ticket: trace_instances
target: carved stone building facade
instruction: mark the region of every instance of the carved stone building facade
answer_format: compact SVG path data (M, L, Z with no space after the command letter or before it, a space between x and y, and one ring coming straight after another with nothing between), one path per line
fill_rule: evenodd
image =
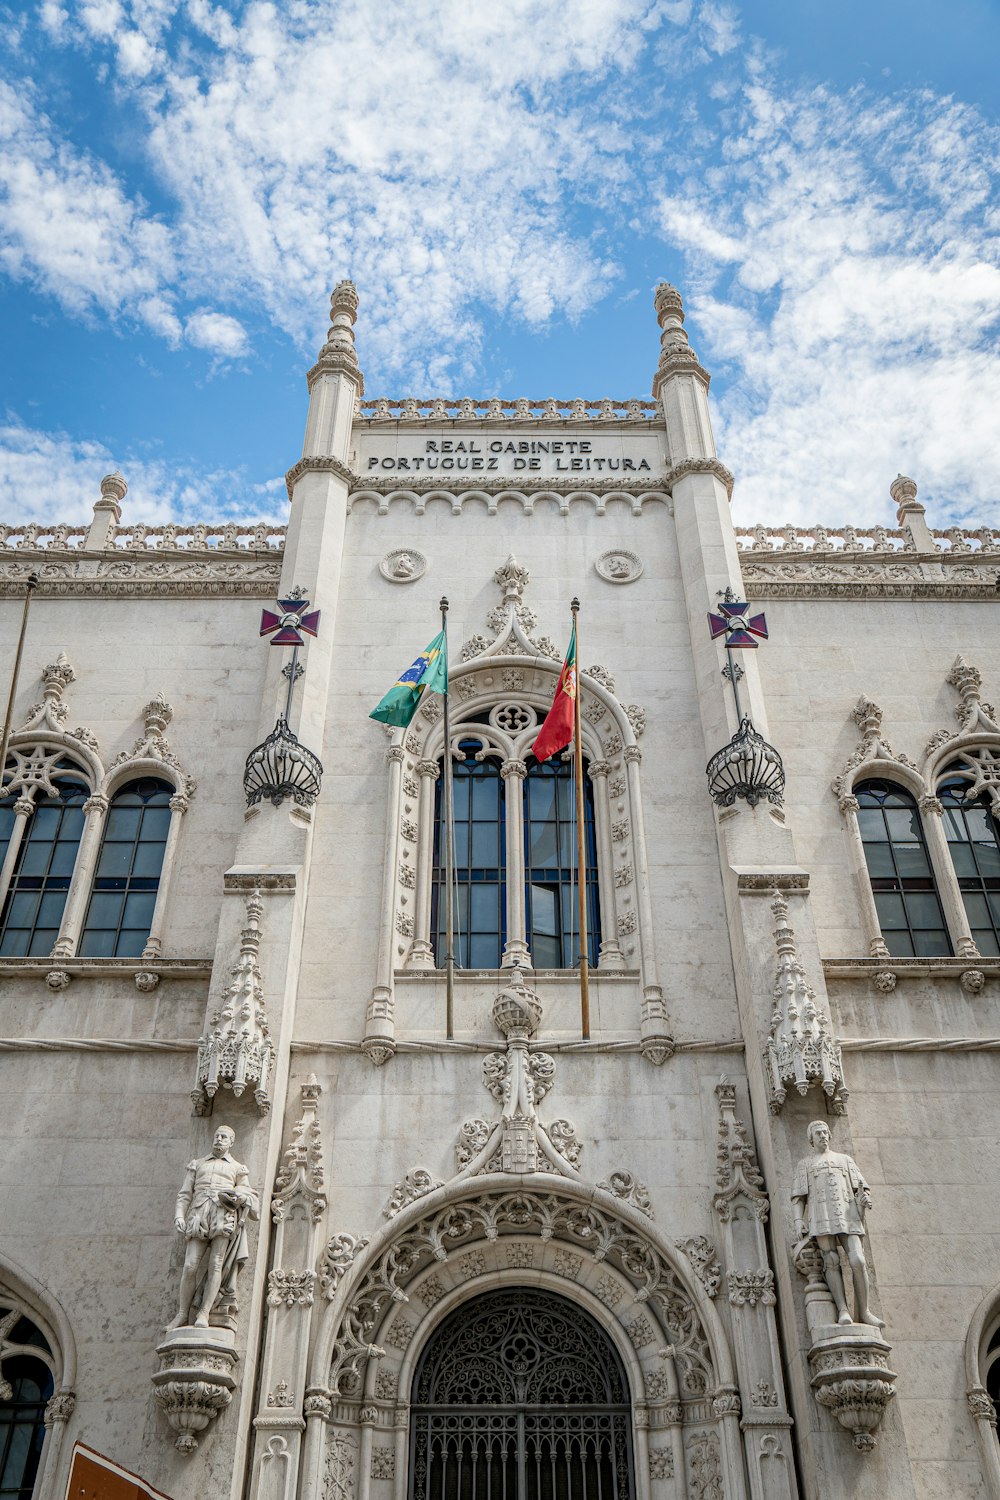
M108 476L88 525L0 527L0 601L9 665L31 591L0 811L0 1125L4 1179L0 1267L0 1487L48 1500L73 1492L273 1500L726 1500L1000 1497L995 1398L1000 1392L1000 894L997 594L1000 532L930 527L913 482L900 476L876 525L734 528L730 475L714 451L707 386L672 286L655 295L662 346L650 401L368 400L354 345L355 289L342 282L310 387L304 454L288 473L288 526L123 526L124 479ZM448 595L459 912L453 1036L447 1034L441 934L442 698L427 694L409 726L385 732L368 711L436 630L440 595ZM572 595L579 595L592 1021L580 1036L570 760L535 765L530 750L560 674ZM293 660L287 642L321 615ZM259 620L282 601L269 639Z

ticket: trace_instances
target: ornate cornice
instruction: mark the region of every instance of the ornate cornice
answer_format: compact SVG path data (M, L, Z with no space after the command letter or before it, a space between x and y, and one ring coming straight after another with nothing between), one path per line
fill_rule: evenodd
M316 455L302 458L288 470L285 476L286 489L290 500L295 484L302 475L309 472L325 472L332 473L346 482L349 486L356 487L360 481L358 475L340 460L331 455Z

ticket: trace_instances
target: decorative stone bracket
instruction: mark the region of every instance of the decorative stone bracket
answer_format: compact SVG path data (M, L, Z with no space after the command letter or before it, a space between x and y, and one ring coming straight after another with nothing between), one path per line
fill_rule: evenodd
M876 1431L894 1394L895 1372L889 1368L888 1357L892 1349L875 1327L863 1323L837 1324L834 1304L824 1278L822 1253L812 1239L795 1256L796 1267L806 1279L806 1318L811 1340L808 1356L816 1402L829 1409L841 1426L852 1434L856 1450L865 1455L877 1447Z
M161 1367L153 1377L154 1397L177 1436L173 1446L188 1456L198 1445L198 1437L219 1412L229 1406L237 1381L238 1356L235 1351L235 1333L232 1329L184 1327L169 1333L157 1349Z

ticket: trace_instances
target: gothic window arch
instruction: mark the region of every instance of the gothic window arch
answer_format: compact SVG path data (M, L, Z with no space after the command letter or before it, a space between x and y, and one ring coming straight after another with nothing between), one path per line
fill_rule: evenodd
M455 809L456 959L463 968L495 968L516 962L547 968L573 968L579 963L575 789L572 760L557 756L538 764L529 752L545 710L523 701L500 701L484 712L462 715L452 735L452 767ZM601 950L601 902L592 754L584 753L584 823L588 909L588 950L590 963L596 966ZM435 781L431 916L432 958L443 967L445 926L442 761L421 763Z
M6 782L10 790L0 803L0 846L5 850L0 875L0 957L48 956L52 951L60 932L84 830L90 789L84 769L65 755L52 750L43 756L37 753L29 761L15 753L7 767Z
M978 784L967 759L945 767L937 786L937 796L942 806L944 831L972 937L980 954L988 956L1000 955L1000 836L994 799L987 789Z
M1000 1500L1000 1290L995 1288L980 1301L967 1332L965 1352L966 1396L970 1415L976 1430L982 1471L988 1494L995 1500Z
M514 1286L490 1291L463 1303L440 1323L422 1352L412 1385L410 1500L458 1500L459 1495L507 1495L510 1500L567 1500L579 1494L629 1500L634 1491L629 1390L625 1371L610 1339L581 1306L544 1288Z
M916 796L903 785L883 778L873 778L855 783L853 793L857 803L856 816L879 927L888 957L950 956L952 947Z
M152 925L171 821L172 784L161 778L148 776L125 782L111 797L103 825L101 842L78 952L83 957L138 957L143 953Z
M0 1496L7 1500L29 1500L35 1490L55 1385L55 1354L45 1334L20 1304L0 1287Z

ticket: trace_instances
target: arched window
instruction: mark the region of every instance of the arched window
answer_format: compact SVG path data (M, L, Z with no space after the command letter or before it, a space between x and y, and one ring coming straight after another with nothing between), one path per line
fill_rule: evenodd
M951 856L973 937L981 955L1000 955L1000 832L986 795L976 793L961 776L946 772L944 782L939 784L937 793L944 809L944 826Z
M572 763L554 758L540 764L530 759L524 787L525 868L527 937L535 968L568 968L578 965L580 944L578 915L576 805ZM600 938L596 840L592 781L584 774L584 841L588 905L588 963L596 966Z
M934 879L919 813L914 797L906 789L885 780L868 780L853 787L859 804L857 816L873 895L884 942L893 957L951 955L952 949Z
M53 1392L50 1349L44 1337L33 1323L17 1310L0 1305L0 1496L5 1500L30 1500L45 1438L44 1414L46 1404Z
M611 1500L633 1494L630 1405L625 1373L614 1345L592 1317L575 1303L537 1287L518 1287L487 1292L455 1310L433 1333L413 1379L409 1500L570 1500L574 1497Z
M463 968L499 968L506 936L506 845L505 786L497 761L489 756L477 761L479 742L462 742L463 759L453 761L453 784L456 896L454 917L456 962ZM445 909L444 778L439 776L436 791L432 928L437 934L437 966L444 967L446 914Z
M79 952L82 957L110 956L136 957L141 955L151 927L171 816L169 804L175 788L163 780L146 778L126 784L114 795L108 811Z
M16 816L19 800L7 796L0 805L0 831L6 848L12 835L19 833L19 842L0 918L0 957L48 956L57 940L85 821L83 806L91 792L79 779L79 770L68 761L59 761L49 772L51 791L35 798L33 808L26 821Z
M1000 1438L1000 1326L999 1324L989 1341L982 1359L982 1375L986 1389L993 1402L996 1415L993 1423Z

